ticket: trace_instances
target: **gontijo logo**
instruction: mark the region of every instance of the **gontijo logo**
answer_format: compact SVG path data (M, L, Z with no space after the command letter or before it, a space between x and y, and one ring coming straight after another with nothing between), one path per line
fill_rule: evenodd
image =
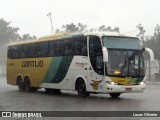
M22 67L43 67L43 61L22 61Z

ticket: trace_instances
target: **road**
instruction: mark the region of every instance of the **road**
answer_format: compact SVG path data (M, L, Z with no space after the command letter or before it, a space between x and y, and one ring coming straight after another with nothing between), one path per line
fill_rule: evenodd
M160 109L160 84L148 84L146 85L146 89L144 93L131 93L123 94L119 97L121 98L114 99L107 95L102 94L98 95L92 95L87 99L83 99L78 97L76 92L66 91L62 91L62 95L47 94L44 89L41 89L34 93L19 92L18 87L9 85L6 82L6 78L1 76L0 79L1 82L0 87L0 111L159 111ZM132 120L134 120L133 117Z

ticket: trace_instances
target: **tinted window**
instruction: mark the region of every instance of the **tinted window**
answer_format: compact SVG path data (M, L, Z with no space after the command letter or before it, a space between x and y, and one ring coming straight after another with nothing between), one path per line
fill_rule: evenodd
M73 40L72 44L73 42L73 49L74 55L80 55L87 56L87 37L86 36L83 36L79 37L74 37Z
M57 40L53 40L42 42L32 43L21 45L17 45L8 47L8 57L11 58L15 59L16 58L27 58L44 57L62 56L67 56L80 55L87 56L87 38L83 36L78 36L76 37L68 38Z
M96 73L100 74L101 75L105 74L102 72L104 71L103 66L103 57L102 48L100 40L100 38L96 36L89 36L89 52L90 60L92 67Z

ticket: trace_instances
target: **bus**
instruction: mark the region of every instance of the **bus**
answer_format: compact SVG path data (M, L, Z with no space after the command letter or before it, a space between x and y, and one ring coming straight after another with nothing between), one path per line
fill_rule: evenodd
M112 97L119 97L123 93L143 92L145 88L145 81L146 77L145 66L143 55L143 52L147 50L150 55L150 60L154 60L154 56L152 50L148 48L143 48L140 41L137 37L131 37L117 34L115 35L104 33L100 33L79 33L73 34L69 33L59 34L41 37L36 40L24 41L12 43L8 45L7 60L7 83L11 85L18 85L19 91L34 92L41 88L45 88L46 91L52 93L60 94L62 90L69 90L78 92L78 96L84 98L89 97L90 94L108 94Z

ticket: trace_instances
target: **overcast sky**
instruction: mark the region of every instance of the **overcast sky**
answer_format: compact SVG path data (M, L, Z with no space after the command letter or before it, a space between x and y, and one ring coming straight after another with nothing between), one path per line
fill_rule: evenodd
M76 24L80 22L81 23L85 24L90 28L95 28L101 26L99 25L104 25L113 27L119 27L121 32L121 33L128 34L136 35L138 31L136 27L140 22L146 31L146 35L152 35L156 24L160 24L160 0L0 0L0 18L2 18L6 21L11 22L11 26L18 27L20 28L19 32L21 35L27 33L38 36L38 37L50 34L51 32L51 27L49 19L47 16L48 13L51 13L53 22L54 30L61 27L63 24L67 24L72 22Z

